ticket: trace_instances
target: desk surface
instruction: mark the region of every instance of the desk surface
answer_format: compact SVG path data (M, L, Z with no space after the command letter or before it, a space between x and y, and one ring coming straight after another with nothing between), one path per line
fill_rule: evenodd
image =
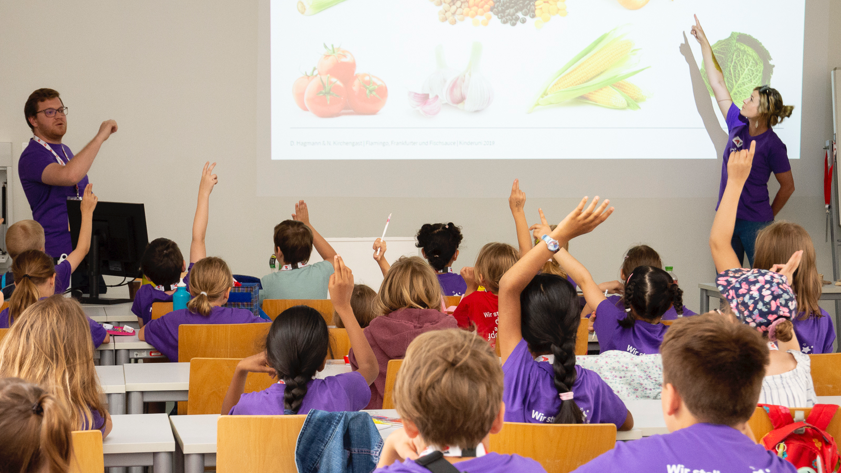
M175 438L181 447L184 454L197 454L216 453L217 445L217 422L220 414L211 414L209 415L189 415L171 416L170 421Z
M138 415L116 415L112 416L113 429L103 441L103 454L149 453L166 452L175 452L175 442L167 414L140 414Z
M114 342L116 350L154 350L156 349L144 341L140 341L138 337L138 330L132 335L111 336L111 338Z
M648 437L654 435L669 433L665 423L660 400L637 400L635 401L625 401L626 406L633 416L634 420L634 430L640 430L643 437Z
M123 366L96 366L95 369L99 378L102 389L105 394L121 393L125 393L125 380Z
M188 391L190 363L132 363L122 365L125 373L125 391Z

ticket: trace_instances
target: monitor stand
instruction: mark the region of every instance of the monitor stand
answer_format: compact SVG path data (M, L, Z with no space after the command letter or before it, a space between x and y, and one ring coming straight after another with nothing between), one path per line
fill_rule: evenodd
M88 268L88 277L90 292L89 297L81 297L79 300L81 304L100 305L112 305L132 302L131 299L121 299L99 298L99 282L101 275L98 238L97 235L92 235L91 240L90 258Z

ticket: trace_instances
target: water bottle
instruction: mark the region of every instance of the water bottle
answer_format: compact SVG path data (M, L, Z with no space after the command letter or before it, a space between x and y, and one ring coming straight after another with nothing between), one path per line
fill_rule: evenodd
M277 260L276 255L272 254L269 261L270 271L271 273L277 272Z
M187 309L187 305L190 300L190 295L186 288L186 285L181 278L181 280L177 286L176 292L173 295L173 310Z
M667 266L666 265L665 270L672 278L674 282L674 283L679 285L677 275L675 274L672 266Z

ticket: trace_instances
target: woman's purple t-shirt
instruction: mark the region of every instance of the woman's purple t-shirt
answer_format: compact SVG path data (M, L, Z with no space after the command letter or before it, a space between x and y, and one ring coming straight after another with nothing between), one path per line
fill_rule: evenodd
M229 324L252 323L266 323L270 321L254 316L250 310L224 307L214 307L208 316L192 313L187 308L171 312L158 319L150 321L144 328L145 341L157 349L172 362L178 362L178 329L181 324Z
M774 219L769 196L768 183L771 173L777 174L788 172L791 168L787 155L787 148L771 128L758 136L750 137L748 120L740 114L740 109L732 103L726 118L729 134L729 140L724 152L718 202L720 203L728 180L727 166L731 152L749 149L752 141L756 141L756 148L750 174L744 186L739 202L737 213L737 219L759 222L768 222Z
M59 164L53 154L34 140L30 140L28 145L21 154L18 166L21 184L31 208L34 220L41 224L45 233L45 252L53 258L58 258L63 254L69 254L73 251L71 236L68 226L67 198L81 196L89 181L87 175L75 186L53 186L42 183L42 175L45 168L51 164ZM50 146L63 161L68 162L74 157L68 146L61 144L50 144Z
M503 365L504 379L503 401L505 405L505 422L553 423L555 417L560 410L561 402L554 384L554 373L552 363L535 361L528 349L527 342L522 339ZM577 377L571 388L576 403L584 414L586 423L612 423L619 427L624 424L628 411L624 403L602 379L595 372L576 366Z
M611 295L606 298L618 308L624 311L625 309L621 296L617 295ZM662 320L676 320L679 316L679 315L674 307L670 307L666 313L662 316ZM684 306L682 316L685 317L697 315L696 313Z
M89 323L89 327L94 348L98 348L103 342L107 334L107 330L99 324L88 317L86 317ZM5 308L0 314L0 329L5 329L10 328L9 317L9 308Z
M354 371L333 376L329 376L324 379L312 379L307 384L307 392L303 399L298 414L308 414L310 410L314 409L332 412L357 411L366 407L370 400L371 392L367 383L360 373ZM285 384L276 383L265 390L256 392L242 394L237 404L230 410L229 415L284 415L284 402Z
M464 295L467 288L466 283L459 273L438 273L438 278L442 291L442 295L446 297L449 296L457 296Z
M668 326L661 324L651 324L647 322L638 320L632 328L624 328L619 325L619 321L625 318L627 314L607 298L599 304L596 310L596 319L594 323L594 327L602 353L611 350L626 351L634 355L647 354L657 354Z
M805 354L816 354L833 353L833 343L836 339L836 335L832 320L829 315L825 310L821 309L821 317L811 316L804 320L802 319L803 313L792 319L796 336L801 347L801 352Z
M573 473L601 473L620 470L624 473L647 473L654 472L685 473L699 472L715 473L739 472L752 473L798 473L792 464L756 443L743 433L729 426L710 424L696 424L665 435L657 435L629 442L617 442L614 448L575 470Z
M499 454L492 451L483 456L452 464L458 472L506 473L510 472L525 473L543 473L547 471L535 460L517 455ZM429 473L430 470L410 459L403 462L398 461L391 465L374 470L374 473Z

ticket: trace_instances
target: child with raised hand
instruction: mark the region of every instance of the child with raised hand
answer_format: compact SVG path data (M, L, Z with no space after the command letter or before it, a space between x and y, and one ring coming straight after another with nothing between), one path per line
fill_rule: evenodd
M417 247L421 248L423 256L436 273L441 287L442 296L460 296L466 294L467 287L464 278L453 270L452 265L458 259L459 252L458 248L463 238L461 230L451 222L449 223L424 224L417 234Z
M612 213L613 208L607 209L608 200L597 207L598 197L585 209L587 197L550 234L542 234L541 242L516 263L501 279L499 297L499 340L505 383L503 399L506 409L505 422L558 423L614 423L620 431L633 428L633 418L622 401L596 373L577 366L574 351L580 315L579 299L571 283L565 279L552 274L537 274L538 269L555 253L566 251L560 247L572 238L592 231ZM551 361L535 361L536 357L546 358Z
M0 346L0 378L17 377L41 386L51 393L65 409L74 430L101 430L103 438L111 431L111 419L102 400L102 392L94 365L93 354L94 350L90 339L87 320L81 306L75 300L55 295L31 305L13 325Z
M394 387L396 408L405 427L393 433L386 440L376 472L413 473L447 470L436 468L439 464L451 463L459 473L463 471L490 473L503 472L545 472L542 466L533 460L516 455L506 455L489 452L489 436L503 429L503 375L497 357L487 344L474 334L458 330L441 330L420 335L409 345ZM436 460L432 464L425 460Z
M329 332L323 318L316 310L306 306L298 306L285 310L273 322L266 340L266 351L243 360L238 365L223 404L222 414L252 415L306 414L313 409L335 412L360 410L368 404L371 394L369 386L376 379L378 372L377 360L351 308L351 296L354 289L353 275L340 256L335 256L333 261L334 271L330 278L329 289L331 300L345 327L352 347L357 353L358 370L321 379L314 379L315 374L324 368L329 344ZM243 394L248 372L265 372L277 377L280 382L263 391Z
M266 275L261 280L263 288L260 293L261 304L264 299L324 299L328 293L328 283L333 270L332 262L336 252L332 247L315 229L310 222L307 204L302 200L295 204L295 212L292 216L292 220L286 220L275 226L274 235L275 256L282 265L280 271ZM308 263L313 247L317 250L323 261L310 265Z
M377 302L378 312L384 314L373 319L364 331L365 336L374 352L378 363L379 373L371 387L371 399L366 409L378 409L382 407L388 361L394 359L402 359L411 341L420 334L430 331L457 327L456 319L439 311L442 299L440 286L434 270L420 257L404 257L398 259L387 273L379 289ZM356 358L356 350L351 348L349 358L352 368L358 370L361 366Z
M385 253L387 250L387 243L383 240L381 238L377 238L373 245L373 258L377 263L384 277L390 268L390 264L388 262L385 257Z
M211 192L218 182L218 176L212 173L217 163L206 162L203 167L192 231L189 267L185 264L182 253L175 242L166 238L158 238L148 244L141 261L141 268L145 276L150 279L153 285L144 285L137 291L131 310L138 318L138 323L142 327L151 320L152 306L153 302L170 302L180 280L182 272L186 271L183 281L189 290L190 282L190 273L194 264L206 257L206 245L205 241L209 215L209 200Z
M219 324L264 323L269 321L255 316L247 309L224 307L228 300L233 283L232 273L225 261L217 257L206 257L199 260L192 268L189 289L191 298L186 308L171 312L158 319L149 321L138 333L138 338L150 344L173 362L178 361L179 327L185 324Z
M0 380L0 471L12 473L63 473L69 471L73 451L72 447L71 424L64 409L56 399L44 389L35 384L30 384L19 378L9 377Z
M669 434L652 436L631 442L616 442L616 447L577 469L575 473L600 473L620 468L624 473L728 471L775 473L796 473L795 467L746 435L749 430L747 423L755 411L769 355L768 347L755 332L744 325L730 323L717 314L705 314L677 320L667 333L661 346L663 370L662 408Z
M739 199L743 187L750 173L756 144L752 142L751 149L731 153L727 166L728 181L713 223L709 241L714 262L719 274L716 281L717 288L729 303L731 314L736 319L755 328L766 338L772 348L769 363L762 386L761 402L792 407L810 407L815 404L816 400L810 369L810 358L802 353L791 319L797 315L797 300L789 284L802 259L803 250L795 251L786 264L775 264L769 270L743 269L737 256L730 243L735 223Z
M519 260L519 254L514 248L507 244L501 243L488 243L481 249L476 261L476 265L469 273L471 277L465 278L468 285L467 293L457 307L453 315L460 328L467 329L475 327L479 334L495 348L497 340L498 318L498 302L499 282L503 275Z

